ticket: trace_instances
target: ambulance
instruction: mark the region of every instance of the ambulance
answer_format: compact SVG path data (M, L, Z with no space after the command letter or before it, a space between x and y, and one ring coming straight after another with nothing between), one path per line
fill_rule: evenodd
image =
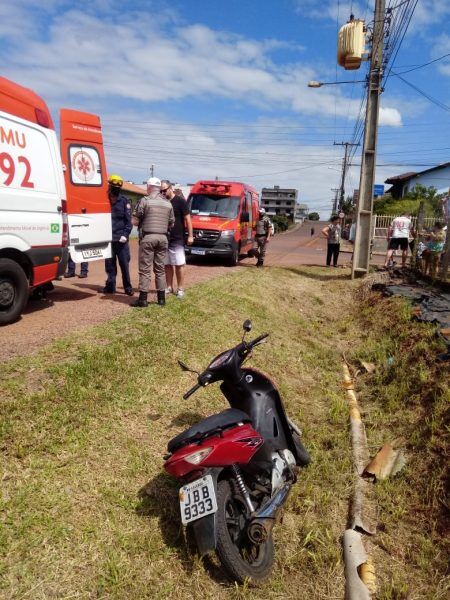
M247 184L235 182L202 180L193 185L188 199L193 227L194 241L193 245L184 247L187 256L210 256L221 257L231 266L236 265L241 257L247 256L253 245L258 217L259 205L259 196L255 189Z
M110 258L112 233L110 207L107 193L107 179L100 119L96 115L65 109L60 110L60 146L57 138L51 115L45 102L32 91L0 76L0 325L11 323L22 313L32 289L50 282L63 274L66 268L69 252L75 263Z

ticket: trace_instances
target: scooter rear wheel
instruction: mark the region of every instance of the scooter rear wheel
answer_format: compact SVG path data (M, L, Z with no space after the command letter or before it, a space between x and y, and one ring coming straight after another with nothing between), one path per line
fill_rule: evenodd
M217 502L218 506L217 517L218 522L217 531L218 537L216 551L218 557L224 569L231 578L240 584L247 580L253 583L257 583L264 580L270 575L274 561L274 547L271 533L266 542L259 544L253 544L247 536L246 527L249 517L249 512L242 496L234 492L228 481L224 480L218 482L217 495Z

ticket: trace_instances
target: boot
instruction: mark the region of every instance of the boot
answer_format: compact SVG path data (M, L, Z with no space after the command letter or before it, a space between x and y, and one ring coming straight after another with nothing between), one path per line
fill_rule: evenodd
M139 297L134 301L130 303L131 308L132 307L144 307L142 308L148 307L147 292L139 292Z
M166 295L165 290L160 291L159 289L157 292L157 301L158 305L163 306L165 306L166 302Z
M259 259L258 260L256 264L256 267L262 267L263 265L263 261Z

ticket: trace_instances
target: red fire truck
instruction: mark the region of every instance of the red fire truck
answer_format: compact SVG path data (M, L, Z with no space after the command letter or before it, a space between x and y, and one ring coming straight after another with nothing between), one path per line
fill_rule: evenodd
M259 196L254 188L244 183L221 181L202 181L193 184L188 200L192 219L194 234L194 242L192 246L185 246L186 254L194 256L215 256L225 258L228 264L232 266L236 265L241 257L246 255L252 247L255 234L259 207Z

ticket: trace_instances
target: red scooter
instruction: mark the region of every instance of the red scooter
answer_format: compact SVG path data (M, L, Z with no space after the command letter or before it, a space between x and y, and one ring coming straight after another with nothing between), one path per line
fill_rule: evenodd
M250 342L245 342L245 335L253 327L248 319L244 324L244 335L240 344L216 356L201 374L179 361L181 369L197 373L197 383L182 398L187 399L200 388L217 381L222 381L220 388L232 408L206 418L169 441L165 465L166 470L184 483L179 492L180 507L182 523L193 531L200 556L215 551L224 569L231 578L240 583L249 580L255 583L269 577L274 561L272 530L280 510L286 501L291 487L295 483L299 469L309 463L310 458L300 439L301 432L286 414L279 394L272 381L265 375L254 369L242 367L243 362L250 356L253 349L269 336L266 332Z

